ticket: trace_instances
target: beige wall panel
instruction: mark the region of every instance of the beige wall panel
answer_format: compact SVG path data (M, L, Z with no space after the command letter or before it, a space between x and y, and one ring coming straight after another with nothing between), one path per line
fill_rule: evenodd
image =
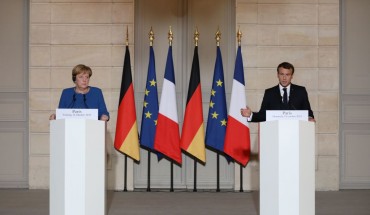
M45 133L35 133L30 136L30 154L33 155L44 155L49 156L50 152L50 143L49 145L50 139L50 135Z
M309 101L310 101L311 109L313 110L315 118L318 118L319 116L318 110L319 112L320 110L318 108L318 97L317 92L313 91L308 91ZM316 126L318 125L317 123ZM317 129L317 127L315 128ZM317 130L316 131L317 134Z
M318 97L319 101L319 107L318 107L320 111L334 111L338 112L339 110L339 101L338 94L337 92L333 93L327 92L329 93L324 92L323 93L319 93Z
M319 69L319 77L320 77L318 81L318 89L322 91L322 90L327 91L338 91L339 87L339 73L338 69Z
M51 76L51 87L61 89L74 86L73 82L72 81L72 70L75 65L69 67L53 68L52 67L50 78Z
M316 91L318 87L318 79L319 81L318 69L315 68L311 69L310 69L295 67L295 71L293 77L292 82L299 85L305 86L308 91Z
M33 133L45 132L49 132L49 119L50 113L48 112L31 112L30 115L29 120L30 132Z
M131 3L113 3L112 6L112 23L133 23L134 21L134 5Z
M50 100L51 105L51 109L54 114L56 108L58 107L60 98L61 96L62 91L59 89L55 90L52 90L51 93L51 102Z
M50 110L51 107L50 106L51 95L50 91L31 91L29 94L29 106L30 110Z
M111 52L111 66L120 67L122 68L125 55L126 46L124 45L120 46L113 46ZM135 54L134 49L132 46L129 46L130 55L132 72L133 78L134 80L134 73L135 75L134 68L134 63L135 57L134 59ZM116 78L121 78L122 74L121 72L121 75ZM117 86L120 87L120 84Z
M36 24L37 23L43 23L47 24L50 23L51 19L50 20L51 14L51 7L49 3L41 3L39 4L35 3L30 5L30 23Z
M261 24L308 24L306 25L313 24L317 24L318 11L317 10L317 5L313 4L258 4L258 22Z
M240 5L242 3L256 3L260 0L237 0L237 4Z
M241 24L243 25L238 25L237 29L241 29L239 30L243 33L242 36L241 46L248 45L257 45L258 39L258 25L254 24ZM246 66L245 64L244 67Z
M46 89L50 88L50 68L31 68L29 71L30 75L29 80L30 88L35 88Z
M89 82L91 86L95 86L101 88L104 92L105 90L106 89L110 89L111 85L112 87L111 80L111 67L91 67L93 74L90 79L90 82Z
M318 0L258 0L259 3L277 3L275 4L282 3L291 3L296 4L303 3L312 4L317 3Z
M130 46L132 44L133 44L135 36L134 34L134 30L132 24L127 24L121 25L115 24L111 26L111 43L115 45L125 45L127 37L127 29L128 27L128 32L129 38L128 38Z
M259 69L258 72L258 77L257 82L259 83L259 87L256 89L264 90L273 86L276 86L278 83L276 68L274 67L267 69Z
M319 45L324 45L328 46L329 45L338 46L339 44L339 27L337 26L319 26Z
M111 71L111 85L112 89L113 89L117 92L119 92L121 85L122 76L123 68L121 67L113 67ZM135 84L134 87L135 89ZM117 106L118 108L118 103Z
M319 67L338 67L339 63L339 49L337 46L327 47L322 47L322 45L319 49Z
M51 46L51 57L52 55L51 64L53 66L71 66L71 70L75 65L82 63L91 67L94 66L111 66L111 46L101 46L95 45L97 46Z
M30 183L30 188L33 189L48 189L49 185L49 176L50 171L49 166L50 160L49 156L45 156L42 155L38 156L31 156L29 161L30 165L29 176L29 180L33 183Z
M50 0L32 0L33 3L41 3L50 2Z
M258 5L256 4L248 4L240 3L236 9L236 18L238 21L238 23L244 24L242 23L254 24L258 23Z
M338 113L336 112L320 112L319 115L319 120L317 126L317 132L320 133L338 133Z
M112 104L111 100L112 96L111 98L111 94L110 90L107 90L103 89L102 92L103 90L103 94L108 111L109 110L111 110L117 107L112 107L112 105L110 104ZM117 98L116 96L115 98ZM115 127L115 124L114 125Z
M118 105L120 93L119 91L112 91L111 94L111 105L115 111L116 112L118 108L119 104Z
M257 103L258 101L257 97L261 96L257 94L256 91L252 90L254 91L247 91L246 95L247 99L247 104L252 110L256 110L259 109L260 105L260 103ZM252 122L251 125L253 125ZM253 131L251 130L250 130L251 132Z
M30 43L35 44L50 44L51 40L51 29L50 25L34 25L30 26L30 35L29 37Z
M316 26L281 26L278 31L279 45L306 45L310 46L311 45L317 45L318 41L318 30Z
M249 123L249 127L251 134L251 138L254 134L258 134L258 123ZM253 143L254 144L256 140L254 140ZM257 108L256 110L258 110Z
M339 169L339 160L337 156L319 156L318 159L318 169L316 172L316 179L315 181L317 190L338 190L339 186L339 179L338 175Z
M318 64L317 47L313 46L314 47L309 47L305 46L299 47L289 46L291 47L258 47L258 67L271 67L276 68L278 64L284 61L292 62L295 67L317 67Z
M242 50L243 65L244 67L251 68L255 68L257 67L258 51L258 47L256 46L243 46L241 52Z
M48 46L30 46L30 61L29 63L31 67L44 66L50 66L51 60L50 51L50 47Z
M51 28L51 43L54 44L94 44L92 45L100 44L111 45L111 29L109 25L53 25Z
M250 90L257 89L259 87L259 83L256 81L258 78L258 69L256 68L247 68L249 67L245 68L244 67L245 84L245 86L246 90Z
M323 4L319 5L319 24L330 24L337 25L339 22L339 5L337 4Z
M279 31L279 26L277 25L258 25L258 45L271 45L275 46L279 44L279 37L277 36Z
M324 155L325 156L339 156L339 144L338 135L336 134L318 134L317 149L319 157L320 156Z
M319 3L326 3L339 4L340 0L318 0Z
M51 0L52 2L59 3L69 3L72 1L70 0ZM113 2L111 1L113 0L94 0L94 2L99 3ZM89 0L78 0L78 3L90 3L93 1ZM117 1L119 0L114 0Z
M51 23L77 23L75 24L82 23L86 24L89 23L93 24L106 23L111 23L111 19L112 5L107 3L96 4L92 3L70 3L68 4L53 4L51 7Z

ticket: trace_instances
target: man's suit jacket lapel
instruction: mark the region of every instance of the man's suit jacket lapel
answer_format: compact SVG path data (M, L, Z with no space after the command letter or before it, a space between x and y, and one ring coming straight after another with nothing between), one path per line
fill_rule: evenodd
M289 105L290 104L292 104L294 100L295 100L297 95L296 94L296 86L292 84L291 84L290 88L290 92L288 100Z
M274 88L274 97L278 99L280 101L282 101L282 98L279 86L280 85L276 85Z

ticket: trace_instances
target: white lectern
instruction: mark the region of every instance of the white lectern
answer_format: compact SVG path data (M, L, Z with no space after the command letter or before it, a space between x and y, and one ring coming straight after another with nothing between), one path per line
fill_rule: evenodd
M281 120L279 121L271 121L260 123L260 215L315 215L315 126L313 122L293 120Z
M105 209L105 121L82 119L61 119L59 120L51 120L50 125L50 215L105 215Z

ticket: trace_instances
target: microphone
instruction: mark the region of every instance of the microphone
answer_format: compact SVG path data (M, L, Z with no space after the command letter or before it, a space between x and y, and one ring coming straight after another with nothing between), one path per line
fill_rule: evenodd
M87 95L83 94L83 97L85 108L89 109L87 108L89 108L86 102L86 96Z
M76 95L74 92L71 103L68 105L68 108L73 108L74 105L76 100Z

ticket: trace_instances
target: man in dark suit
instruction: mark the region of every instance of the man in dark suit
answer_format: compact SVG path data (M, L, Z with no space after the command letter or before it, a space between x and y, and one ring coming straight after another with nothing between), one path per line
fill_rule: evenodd
M288 62L284 62L279 64L277 68L277 76L279 81L278 85L268 89L266 89L264 95L260 110L259 112L254 112L248 107L241 109L241 114L245 117L249 117L249 121L254 122L260 122L266 120L266 110L308 110L309 117L309 121L315 122L314 116L312 111L310 105L307 92L305 87L293 84L291 82L294 72L294 66Z

